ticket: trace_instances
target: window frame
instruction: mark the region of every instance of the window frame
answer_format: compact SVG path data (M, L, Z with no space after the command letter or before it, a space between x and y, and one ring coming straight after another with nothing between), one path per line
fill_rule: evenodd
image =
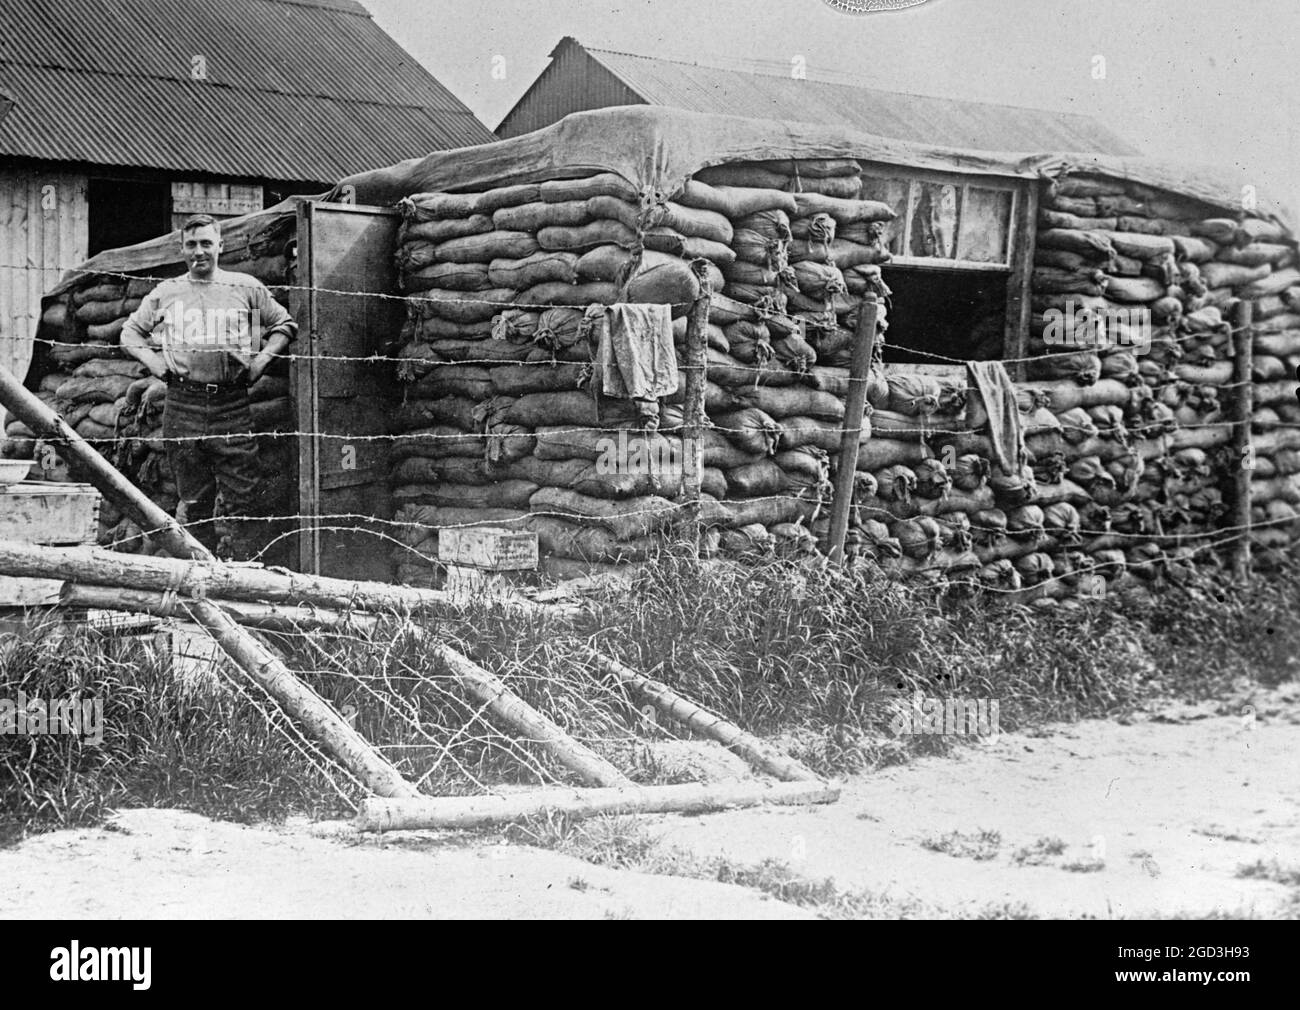
M995 176L974 175L876 163L860 162L862 176L876 180L907 183L907 194L901 232L905 247L910 243L917 186L923 184L955 185L961 193L960 211L964 214L970 188L1011 193L1011 202L1006 231L1006 259L1001 264L960 259L966 237L965 229L958 224L956 239L956 258L925 257L903 254L895 255L889 265L922 269L994 272L1010 275L1014 270L1018 241L1017 226L1027 180Z

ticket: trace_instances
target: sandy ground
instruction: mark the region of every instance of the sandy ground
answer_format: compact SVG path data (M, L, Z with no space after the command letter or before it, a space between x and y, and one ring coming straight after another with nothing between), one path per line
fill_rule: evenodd
M1300 689L1258 698L1244 718L1239 704L1180 707L1124 725L1089 721L1031 737L1005 735L947 758L928 758L851 780L838 804L649 819L666 846L750 864L774 857L812 879L832 878L840 889L886 896L917 915L965 917L1012 906L1046 917L1146 917L1283 914L1298 888L1237 875L1240 866L1261 861L1300 871ZM107 828L49 833L0 852L0 916L71 918L317 917L368 918L802 918L809 913L745 888L689 879L606 869L557 853L465 836L417 833L361 838L324 837L308 823L247 828L169 809L121 811ZM1027 859L1016 855L1055 838L1063 850Z
M771 807L707 818L678 818L661 825L665 843L750 864L767 857L785 860L809 878L833 878L838 886L921 903L926 913L969 917L994 906L1021 905L1040 917L1132 918L1221 915L1277 916L1298 889L1237 875L1241 865L1273 861L1300 874L1300 707L1288 703L1266 717L1214 716L1192 707L1128 726L1088 721L1033 738L1009 735L951 758L928 758L848 782L839 804L796 811ZM1060 854L1016 860L1018 851L1033 848L1043 838L1066 843ZM926 847L954 834L959 844L938 852ZM998 840L979 845L981 832L996 832Z
M175 810L120 811L113 830L64 831L36 837L0 854L0 874L6 882L0 913L5 918L361 918L798 918L808 914L746 889L714 883L609 870L551 852L511 845L466 845L452 837L432 846L409 846L398 840L369 838L351 842L313 836L305 826L286 825L276 829L245 827Z

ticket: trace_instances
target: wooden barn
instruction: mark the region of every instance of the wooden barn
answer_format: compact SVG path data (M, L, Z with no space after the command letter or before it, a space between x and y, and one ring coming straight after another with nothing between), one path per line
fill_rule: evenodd
M24 373L43 295L69 270L102 250L125 247L169 232L191 213L204 212L224 219L258 211L296 193L319 193L343 176L437 150L482 143L493 136L460 101L379 28L357 0L224 0L219 4L164 0L18 0L0 5L0 365Z
M810 78L793 65L765 72L726 68L585 46L573 37L564 37L550 55L552 61L495 130L500 138L511 138L546 127L575 112L618 106L646 105L757 119L813 123L907 141L986 151L1064 151L1112 155L1135 155L1140 150L1097 118L1088 115L904 93Z

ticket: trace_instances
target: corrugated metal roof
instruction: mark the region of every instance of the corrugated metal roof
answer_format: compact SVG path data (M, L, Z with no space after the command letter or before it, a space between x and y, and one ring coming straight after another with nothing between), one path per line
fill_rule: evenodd
M437 150L486 143L494 138L467 108L371 20L361 5L350 0L10 0L0 5L0 85L18 104L0 124L0 155L285 180L332 182L346 175ZM193 80L194 58L203 57L207 79Z
M1051 150L1126 155L1140 154L1137 148L1095 118L1085 115L901 93L859 86L715 67L581 46L576 40L566 37L552 54L553 58L573 46L614 75L648 104L682 108L699 112L842 126L907 141L989 151L1034 151ZM563 82L548 80L544 74L533 87L563 87ZM510 133L508 115L497 133ZM583 108L598 107L585 102Z

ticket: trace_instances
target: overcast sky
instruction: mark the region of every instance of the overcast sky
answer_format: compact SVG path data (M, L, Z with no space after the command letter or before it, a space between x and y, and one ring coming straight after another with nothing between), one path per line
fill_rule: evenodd
M362 0L377 22L463 100L492 130L548 63L548 53L565 34L597 47L731 65L739 59L788 68L794 55L805 57L809 77L851 74L876 87L1097 114L1149 154L1238 165L1264 186L1299 205L1300 117L1299 0L932 0L912 9L854 17L837 13L822 0ZM506 59L503 81L491 75L495 56ZM1105 77L1095 78L1099 55L1105 62Z

